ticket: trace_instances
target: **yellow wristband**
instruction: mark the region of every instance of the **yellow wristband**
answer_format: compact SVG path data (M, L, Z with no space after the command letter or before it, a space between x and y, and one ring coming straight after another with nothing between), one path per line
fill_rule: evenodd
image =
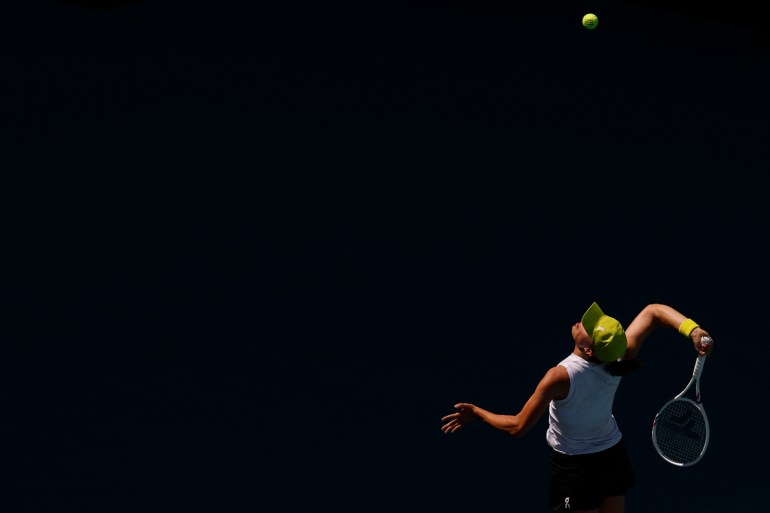
M687 318L678 328L679 333L680 333L686 337L689 337L691 333L694 329L700 327L697 323L691 319Z

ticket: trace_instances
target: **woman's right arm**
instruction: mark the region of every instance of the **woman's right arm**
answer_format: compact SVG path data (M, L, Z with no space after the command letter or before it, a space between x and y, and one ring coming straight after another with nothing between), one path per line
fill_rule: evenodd
M636 358L646 337L658 327L666 327L677 330L688 320L685 315L671 307L663 304L649 304L641 311L626 329L627 347L624 359L628 360ZM694 345L695 350L702 355L709 354L713 348L713 344L705 345L701 343L701 337L709 336L708 332L700 327L696 327L690 331L688 335Z

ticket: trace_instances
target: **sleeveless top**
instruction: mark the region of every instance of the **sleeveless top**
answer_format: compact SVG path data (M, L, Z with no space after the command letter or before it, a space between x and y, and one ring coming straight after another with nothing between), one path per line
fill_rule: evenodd
M588 454L608 449L620 441L622 435L612 414L614 396L621 379L621 376L613 376L606 371L602 363L592 363L574 354L570 355L558 364L565 367L570 379L569 393L565 399L551 401L549 408L549 426L546 436L548 444L556 451L570 455Z

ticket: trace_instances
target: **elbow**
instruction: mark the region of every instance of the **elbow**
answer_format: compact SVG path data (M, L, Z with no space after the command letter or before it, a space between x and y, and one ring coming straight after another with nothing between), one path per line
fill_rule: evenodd
M660 324L660 320L664 315L665 310L666 306L658 303L648 304L643 311L648 313L653 320L656 326Z
M507 430L507 434L513 438L517 438L521 437L526 434L527 430L522 426L516 425L511 427Z

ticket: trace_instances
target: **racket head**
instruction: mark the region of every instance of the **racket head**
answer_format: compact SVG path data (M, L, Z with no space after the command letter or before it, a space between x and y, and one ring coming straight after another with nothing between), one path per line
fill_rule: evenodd
M662 458L671 464L682 467L693 465L702 458L708 446L710 433L708 420L702 404L687 398L680 397L670 401L661 408L653 421L652 438L655 448Z

